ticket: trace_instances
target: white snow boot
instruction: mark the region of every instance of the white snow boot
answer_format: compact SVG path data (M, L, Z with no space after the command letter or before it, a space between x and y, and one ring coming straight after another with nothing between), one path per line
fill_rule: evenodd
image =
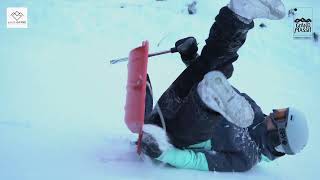
M238 15L247 19L252 20L256 18L265 18L273 20L282 19L285 15L286 14L285 7L281 0L231 0L228 6L232 11Z
M245 128L251 125L253 121L254 117L254 113L252 108L248 101L244 97L237 93L229 83L226 78L221 72L217 71L211 71L205 75L203 80L198 84L197 91L201 99L208 107L224 116L226 120L240 127Z

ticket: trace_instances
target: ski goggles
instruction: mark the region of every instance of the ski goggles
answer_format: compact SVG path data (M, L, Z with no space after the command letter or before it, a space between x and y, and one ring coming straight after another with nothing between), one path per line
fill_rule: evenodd
M289 117L289 108L284 108L286 109L275 109L274 108L273 113L270 114L270 117L275 125L277 129L279 138L280 140L280 145L275 147L275 149L279 152L281 152L287 154L295 154L292 150L292 148L291 148L288 140L286 128L288 123Z

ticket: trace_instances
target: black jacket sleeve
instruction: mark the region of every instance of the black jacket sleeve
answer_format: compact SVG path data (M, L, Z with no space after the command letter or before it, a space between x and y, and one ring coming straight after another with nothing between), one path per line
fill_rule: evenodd
M205 151L204 153L206 157L208 165L208 167L210 171L226 172L242 172L250 170L253 166L257 164L259 161L258 153L254 151L254 154L249 155L251 154L241 151L243 152L223 152Z
M204 151L207 160L209 171L231 172L241 172L249 170L261 160L260 154L261 156L260 150L254 140L252 140L250 135L247 129L236 127L232 127L232 133L228 133L228 135L218 137L216 138L229 139L224 143L223 147L214 147L215 151Z
M210 150L210 148L192 149L194 148L179 149L175 148L167 150L156 159L171 165L178 168L190 169L205 170L223 172L243 172L249 170L261 160L259 148L257 146L254 141L252 141L248 133L248 131L241 128L236 128L235 133L228 137L228 135L219 137L219 138L224 139L230 139L235 142L230 142L230 144L226 144L222 145L220 144L212 148L217 151ZM212 143L214 146L215 142ZM224 146L223 148L220 146Z

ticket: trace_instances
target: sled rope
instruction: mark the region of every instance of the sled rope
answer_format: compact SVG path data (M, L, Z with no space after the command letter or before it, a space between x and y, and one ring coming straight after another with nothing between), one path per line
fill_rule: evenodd
M160 117L161 123L164 130L166 133L166 126L162 112L158 104L156 104L156 108L158 113Z

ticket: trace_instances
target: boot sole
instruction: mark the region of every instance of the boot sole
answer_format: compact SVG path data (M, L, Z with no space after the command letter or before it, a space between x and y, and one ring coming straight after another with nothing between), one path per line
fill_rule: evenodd
M217 71L213 71L206 74L203 80L199 83L198 88L198 92L203 102L210 108L224 116L226 120L227 120L233 124L240 127L245 128L251 125L253 121L254 117L254 113L251 106L247 100L236 92L229 83L226 78L221 72Z

